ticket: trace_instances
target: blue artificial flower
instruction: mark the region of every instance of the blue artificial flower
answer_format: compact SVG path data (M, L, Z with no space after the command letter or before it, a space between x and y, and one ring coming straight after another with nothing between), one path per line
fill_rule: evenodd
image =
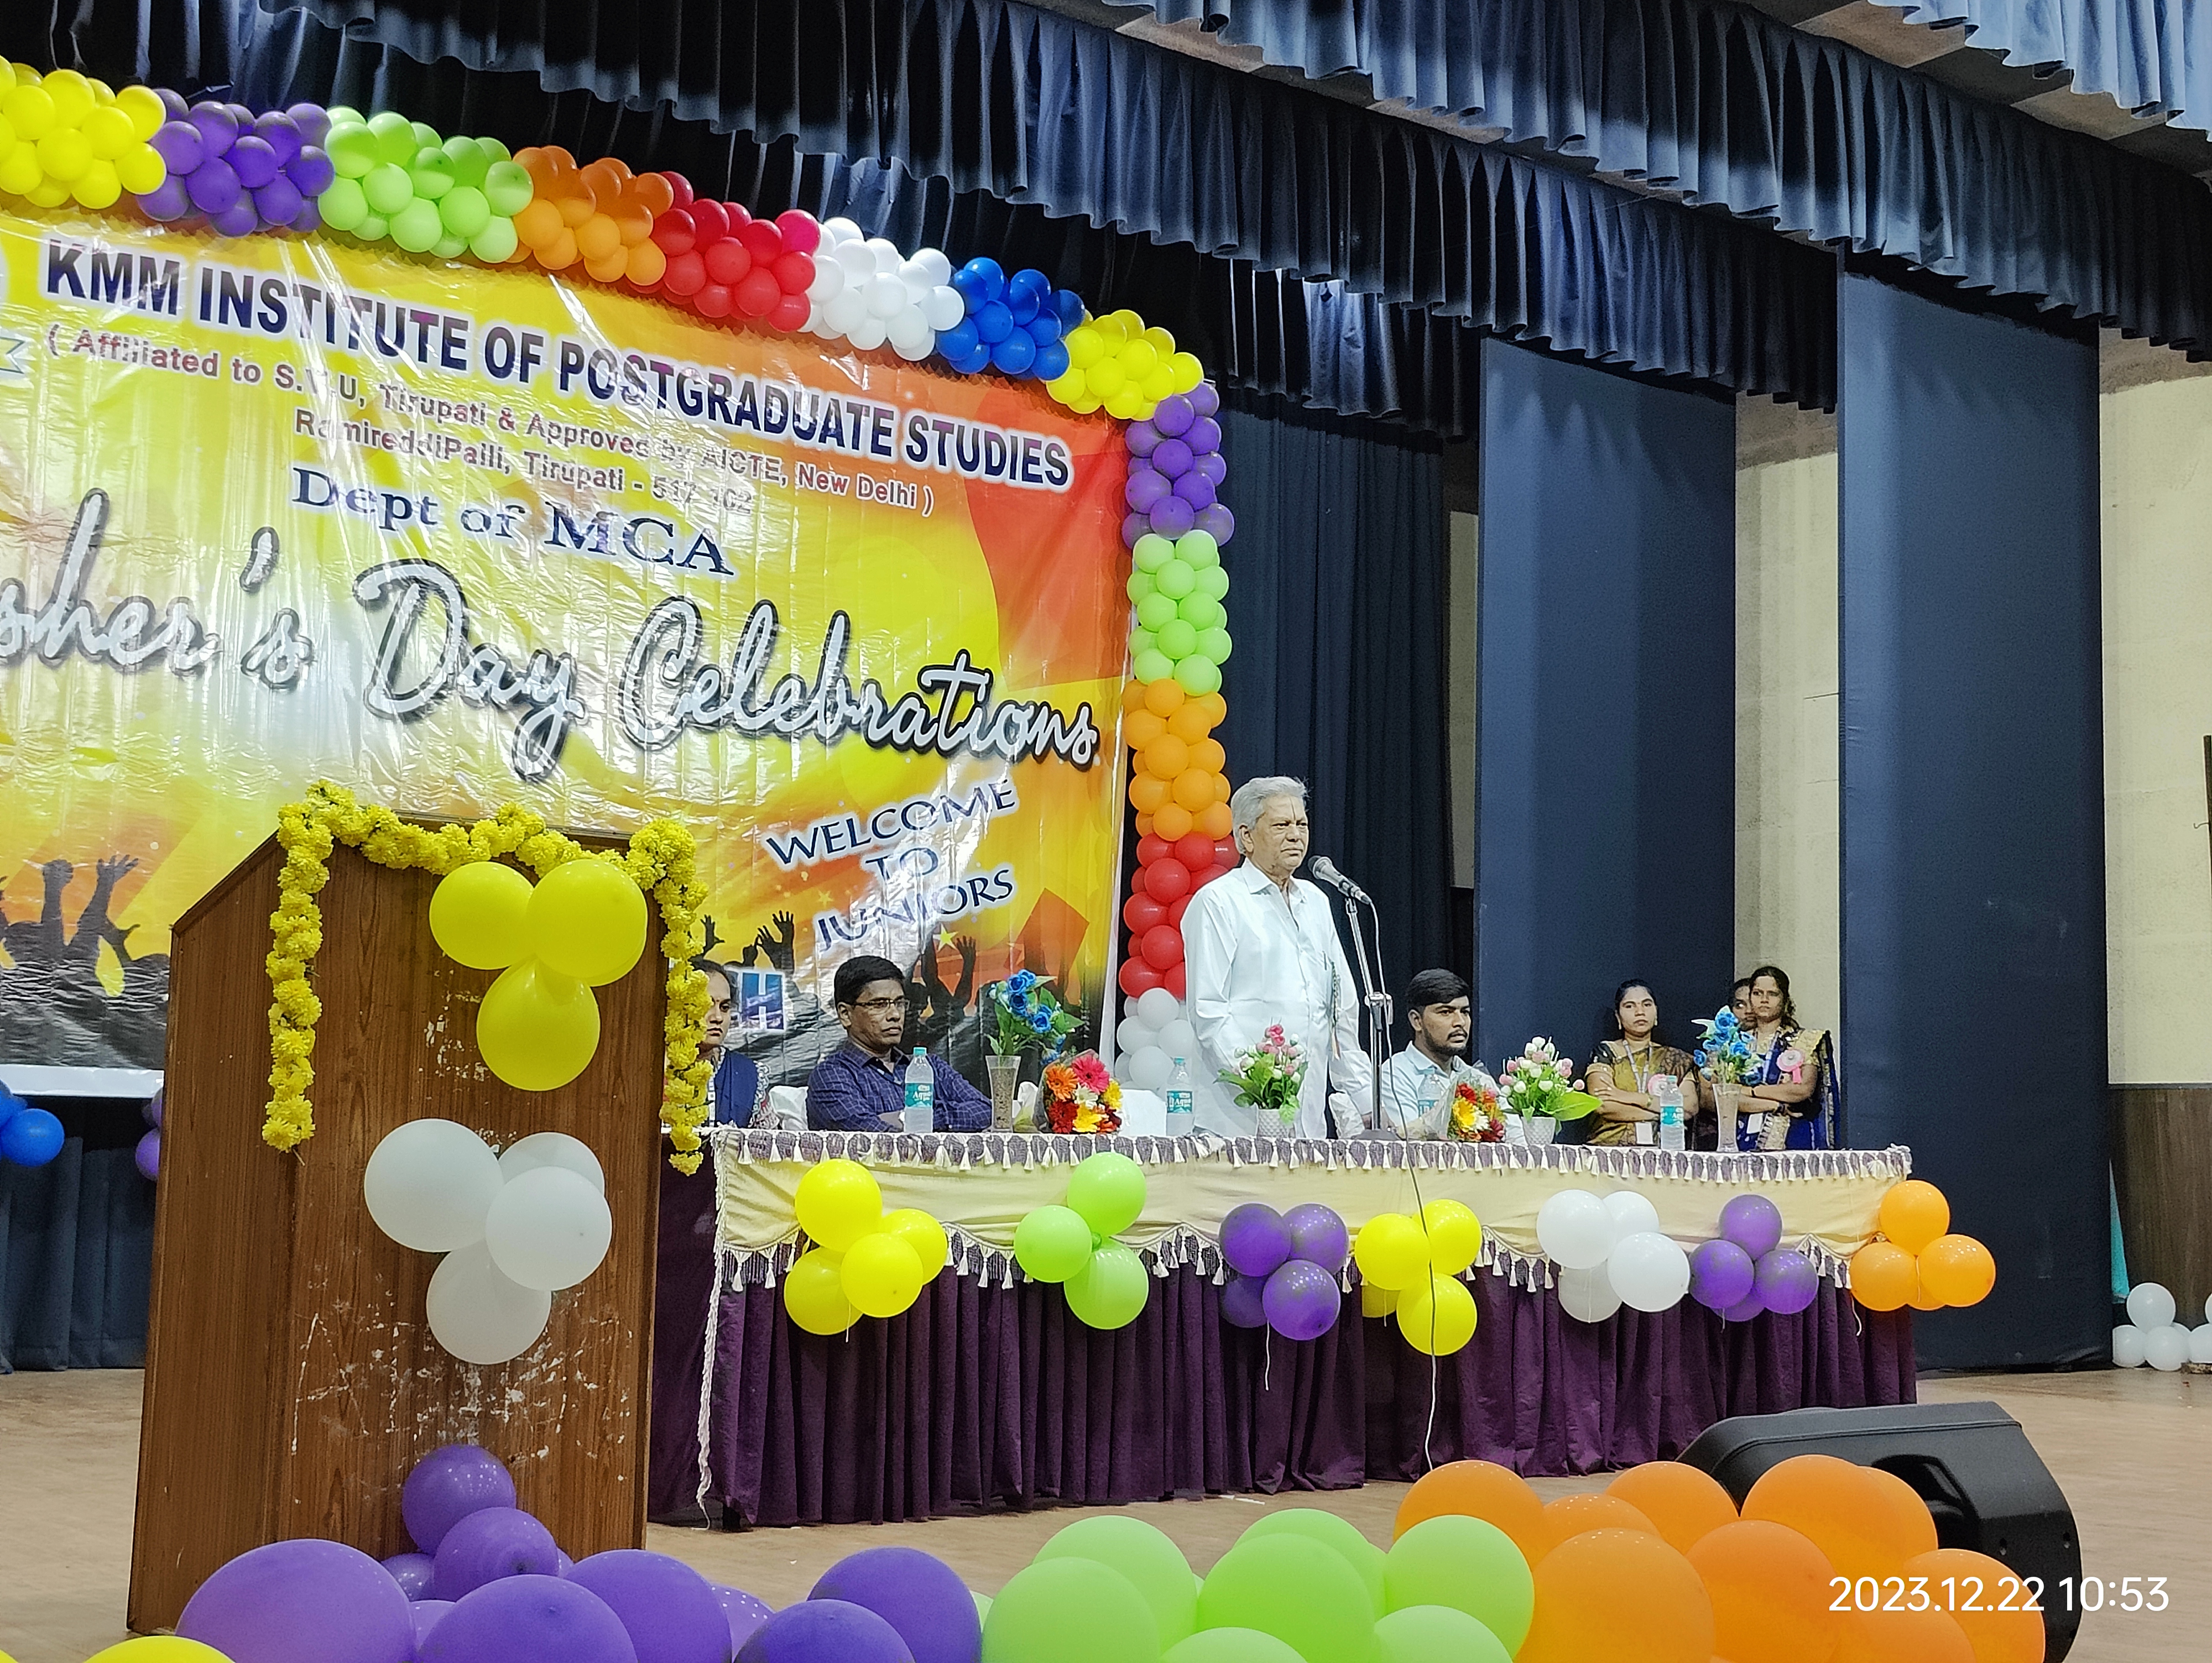
M1693 1052L1693 1061L1701 1066L1706 1064L1709 1059L1708 1053L1705 1049L1701 1047Z
M1009 987L1017 994L1025 994L1036 986L1039 979L1035 974L1025 969L1016 971L1008 980Z
M1028 1020L1032 1030L1041 1035L1049 1035L1054 1026L1050 1014L1039 1009L1030 1013Z

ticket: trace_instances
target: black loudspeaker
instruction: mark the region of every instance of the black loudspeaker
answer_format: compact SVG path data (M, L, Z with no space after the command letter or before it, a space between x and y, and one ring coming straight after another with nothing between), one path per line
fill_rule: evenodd
M1814 1408L1721 1420L1698 1436L1680 1459L1712 1475L1739 1504L1765 1472L1792 1456L1820 1453L1890 1472L1911 1485L1928 1502L1942 1546L1976 1551L1998 1559L2022 1578L2039 1578L2046 1637L2045 1663L2062 1663L2074 1642L2080 1622L2081 1552L2070 1506L2018 1423L1992 1402L1853 1408Z

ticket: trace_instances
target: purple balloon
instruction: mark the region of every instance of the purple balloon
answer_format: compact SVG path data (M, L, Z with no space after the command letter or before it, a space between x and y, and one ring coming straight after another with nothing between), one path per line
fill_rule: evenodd
M1291 1259L1311 1261L1333 1276L1341 1270L1349 1254L1349 1237L1346 1224L1334 1210L1321 1204L1302 1204L1282 1216L1289 1234Z
M837 1562L815 1585L809 1599L841 1600L872 1610L892 1626L917 1663L976 1663L981 1641L980 1623L972 1594L949 1566L931 1554L911 1547L889 1546L862 1551Z
M1122 539L1126 548L1133 549L1135 544L1142 537L1150 533L1152 528L1147 515L1133 512L1125 516L1122 526Z
M1187 396L1194 412L1198 416L1211 418L1218 414L1220 403L1218 388L1210 381L1202 383Z
M568 1555L556 1550L556 1563L553 1574L558 1577L566 1578L574 1568L574 1563Z
M616 1550L592 1555L576 1563L564 1580L596 1595L613 1611L631 1639L640 1663L727 1663L728 1624L709 1584L694 1569L669 1556L637 1550Z
M209 224L217 234L228 237L243 237L252 235L261 228L261 222L251 197L241 193L240 198L226 209L210 215Z
M1763 1314L1766 1308L1755 1286L1753 1292L1739 1304L1728 1308L1721 1313L1724 1320L1733 1322L1747 1322Z
M468 1442L444 1446L416 1463L402 1486L402 1517L410 1536L422 1551L434 1554L450 1529L466 1515L487 1508L514 1508L518 1496L514 1481L506 1466L483 1448Z
M172 178L188 173L198 168L210 154L200 128L191 121L174 118L158 128L147 143L162 158Z
M304 200L300 210L294 217L289 228L297 234L307 234L320 230L322 225L318 203L313 199Z
M171 120L184 121L188 115L190 106L180 94L167 88L156 89L156 94Z
M749 1593L723 1585L714 1585L712 1590L723 1612L729 1630L731 1650L733 1655L772 1613L772 1608Z
M301 192L287 177L280 174L271 182L252 192L253 209L264 222L274 227L289 226L296 216L304 203Z
M1225 459L1217 451L1195 458L1194 463L1195 470L1199 472L1218 489L1224 482L1227 470Z
M1762 1195L1747 1193L1732 1198L1723 1207L1719 1220L1722 1235L1744 1249L1755 1260L1772 1251L1780 1242L1783 1223L1779 1210L1773 1202Z
M1756 1269L1756 1290L1766 1309L1778 1315L1792 1315L1805 1310L1814 1301L1818 1292L1818 1274L1808 1256L1796 1249L1778 1248L1759 1257Z
M1224 1288L1221 1298L1221 1310L1224 1319L1233 1326L1248 1329L1259 1329L1268 1326L1264 1303L1264 1278L1237 1276Z
M467 1514L447 1532L436 1552L433 1593L438 1598L458 1600L488 1583L507 1577L531 1575L551 1577L557 1575L558 1550L548 1529L532 1515L513 1508L488 1508Z
M1181 439L1169 438L1161 440L1152 454L1152 465L1163 475L1171 479L1179 478L1191 469L1194 460L1188 446Z
M1264 1283L1263 1308L1268 1325L1285 1338L1297 1342L1317 1338L1335 1325L1342 1297L1334 1278L1317 1263L1293 1258L1279 1267Z
M1152 422L1160 434L1171 437L1180 436L1187 432L1196 415L1190 399L1183 395L1171 394L1157 405Z
M1751 1257L1737 1243L1722 1239L1705 1241L1691 1255L1691 1296L1699 1303L1717 1311L1724 1311L1743 1301L1753 1290L1756 1272Z
M240 102L233 101L223 104L221 107L231 116L239 130L242 132L250 129L255 118L254 113L249 106Z
M327 137L331 124L327 110L319 104L303 101L292 106L284 112L291 120L307 144L320 146Z
M1236 524L1233 514L1225 506L1218 501L1197 513L1194 519L1195 526L1208 532L1218 545L1226 545L1233 538Z
M617 1614L590 1591L550 1576L525 1576L490 1583L463 1598L437 1622L417 1654L422 1663L638 1663L634 1646Z
M1215 499L1214 487L1202 474L1189 470L1176 480L1173 487L1175 494L1191 505L1194 513L1212 505Z
M329 188L336 178L334 167L325 152L313 144L303 147L286 165L285 176L303 197L317 197Z
M1194 512L1187 500L1170 492L1156 503L1151 512L1149 524L1154 532L1173 541L1188 532L1195 522Z
M1147 464L1139 463L1131 464L1125 487L1125 500L1133 512L1147 513L1171 490L1169 483L1158 472Z
M157 1128L147 1132L137 1143L134 1153L135 1164L142 1175L150 1182L158 1179L161 1142L161 1132Z
M391 1556L381 1563L410 1601L422 1601L431 1599L436 1561L429 1555L419 1551Z
M267 144L275 155L280 167L288 166L299 153L306 140L298 125L287 112L273 111L259 115L253 123L252 136Z
M210 158L185 177L186 190L195 208L211 215L228 209L239 202L243 192L235 172L220 159Z
M235 143L239 124L235 118L226 106L211 101L203 101L191 106L187 119L200 132L208 158L221 157Z
M142 1110L142 1117L148 1126L158 1129L162 1125L165 1090L157 1090L143 1107Z
M137 195L133 199L149 218L163 222L171 222L183 219L195 211L185 186L184 177L172 173L155 191Z
M1231 1267L1246 1277L1266 1278L1292 1256L1293 1246L1290 1230L1284 1218L1272 1208L1260 1204L1244 1204L1232 1210L1222 1221L1220 1236L1224 1254Z
M283 159L266 140L251 133L239 137L222 158L235 173L241 185L251 191L268 184L281 173Z
M219 1568L193 1594L176 1624L176 1634L213 1648L236 1663L405 1663L415 1653L414 1624L407 1598L385 1568L364 1553L339 1543L304 1538L277 1542L249 1551Z
M896 1630L875 1611L844 1600L804 1600L772 1614L753 1632L738 1654L738 1663L914 1663L909 1649Z
M429 1599L414 1600L410 1607L415 1628L415 1638L418 1650L439 1621L454 1608L454 1602Z
M1218 423L1212 416L1202 416L1193 422L1184 436L1194 455L1202 455L1218 452L1220 448L1222 434Z
M1150 457L1162 440L1162 435L1151 420L1137 420L1129 423L1124 432L1125 445L1132 457Z

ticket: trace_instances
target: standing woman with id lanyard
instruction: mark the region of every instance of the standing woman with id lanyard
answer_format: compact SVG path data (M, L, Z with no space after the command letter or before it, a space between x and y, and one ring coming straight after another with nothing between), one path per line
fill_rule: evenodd
M1830 1036L1822 1030L1803 1029L1798 1020L1787 975L1778 967L1764 964L1752 974L1750 991L1751 1018L1743 1029L1754 1059L1740 1107L1738 1147L1745 1150L1828 1149L1836 1146L1839 1087Z
M1620 1037L1601 1043L1587 1070L1586 1089L1600 1100L1589 1141L1599 1144L1654 1144L1660 1114L1658 1093L1669 1077L1682 1089L1687 1146L1711 1148L1713 1132L1703 1109L1698 1075L1687 1053L1656 1041L1657 1009L1649 986L1638 978L1622 982L1613 998L1613 1016Z

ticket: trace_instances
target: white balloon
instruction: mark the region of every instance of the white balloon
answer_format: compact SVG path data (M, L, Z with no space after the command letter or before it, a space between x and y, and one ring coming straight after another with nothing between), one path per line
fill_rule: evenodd
M2116 1367L2125 1368L2141 1367L2146 1360L2145 1336L2141 1329L2130 1323L2114 1326L2112 1339L2112 1360Z
M1137 1017L1130 1016L1118 1024L1115 1032L1115 1046L1125 1054L1131 1054L1159 1043L1157 1030Z
M519 1174L502 1188L485 1223L485 1243L493 1262L502 1274L520 1286L550 1291L571 1287L587 1278L605 1258L611 1239L612 1217L604 1196L581 1174L564 1168L544 1167Z
M858 324L846 332L846 337L854 348L862 350L872 350L884 345L887 338L888 332L883 319L872 316L866 316Z
M848 287L822 305L823 321L836 336L848 335L869 319L864 293L858 287Z
M1156 1091L1164 1089L1173 1072L1173 1065L1168 1055L1156 1046L1149 1046L1130 1056L1127 1076L1130 1083L1144 1089Z
M1613 1192L1603 1198L1605 1205L1613 1222L1614 1241L1618 1242L1635 1235L1660 1232L1660 1223L1656 1208L1648 1199L1638 1192L1624 1190Z
M942 331L957 326L965 317L965 302L958 291L947 286L939 285L930 288L921 300L925 315L933 329Z
M1536 1221L1537 1237L1544 1253L1565 1269L1591 1269L1607 1263L1613 1245L1612 1219L1601 1199L1589 1192L1572 1188L1557 1193L1542 1203Z
M864 286L867 308L872 315L887 321L906 309L911 301L906 288L895 275L879 275L868 279Z
M2126 1307L2130 1320L2138 1327L2148 1331L2164 1327L2175 1322L2176 1300L2169 1290L2157 1283L2143 1283L2136 1285L2128 1296Z
M2204 1313L2206 1324L2212 1325L2212 1295L2208 1295L2204 1307Z
M1164 987L1154 987L1139 995L1137 1003L1137 1014L1139 1019L1156 1030L1163 1029L1182 1014L1180 1005L1175 996Z
M1589 1325L1604 1321L1619 1311L1622 1302L1604 1267L1578 1270L1562 1270L1558 1276L1558 1294L1563 1312L1574 1320Z
M872 270L878 274L896 276L903 262L903 257L895 245L885 238L867 239L864 246L870 256Z
M1669 1238L1654 1231L1630 1235L1614 1245L1607 1264L1613 1287L1626 1303L1640 1311L1656 1313L1668 1310L1680 1302L1688 1290L1691 1274L1687 1253Z
M385 1136L371 1156L363 1175L364 1199L373 1219L383 1232L404 1246L422 1252L447 1253L483 1238L486 1215L504 1181L495 1155L480 1136L449 1119L428 1118L405 1123Z
M1181 1056L1188 1059L1195 1055L1195 1032L1187 1019L1179 1018L1160 1029L1156 1044L1170 1057Z
M811 300L818 303L829 300L847 287L847 274L843 267L834 257L817 258L814 276L806 291Z
M940 250L931 248L917 250L911 263L922 270L932 287L949 285L953 268L948 256Z
M2148 1331L2144 1338L2145 1360L2153 1369L2164 1372L2177 1372L2190 1360L2191 1346L2190 1331L2178 1323L2171 1323Z
M916 259L902 261L896 274L907 291L909 300L919 302L930 293L934 284L927 270Z
M822 222L822 229L825 241L833 246L864 240L864 234L860 227L848 217L838 216Z
M550 1316L550 1292L521 1287L501 1272L493 1263L484 1243L477 1242L446 1255L433 1275L426 1296L427 1319L434 1338L448 1353L466 1363L488 1365L507 1363L532 1348L543 1333Z
M2197 1363L2212 1364L2212 1320L2191 1331L2190 1361Z
M853 240L842 243L834 251L833 258L854 282L864 282L876 274L876 264L873 254L863 241Z
M564 1168L586 1178L603 1195L605 1188L603 1168L593 1151L581 1140L563 1133L547 1132L526 1136L501 1152L497 1160L503 1178L510 1181L524 1172L547 1167Z
M890 338L893 350L902 359L910 362L919 362L929 356L935 349L935 334L924 325L917 336L910 333L902 338L895 330Z
M931 330L918 307L908 304L890 318L887 325L890 338L894 346L908 355L917 355L907 350L919 342L925 355L934 340L934 331Z

